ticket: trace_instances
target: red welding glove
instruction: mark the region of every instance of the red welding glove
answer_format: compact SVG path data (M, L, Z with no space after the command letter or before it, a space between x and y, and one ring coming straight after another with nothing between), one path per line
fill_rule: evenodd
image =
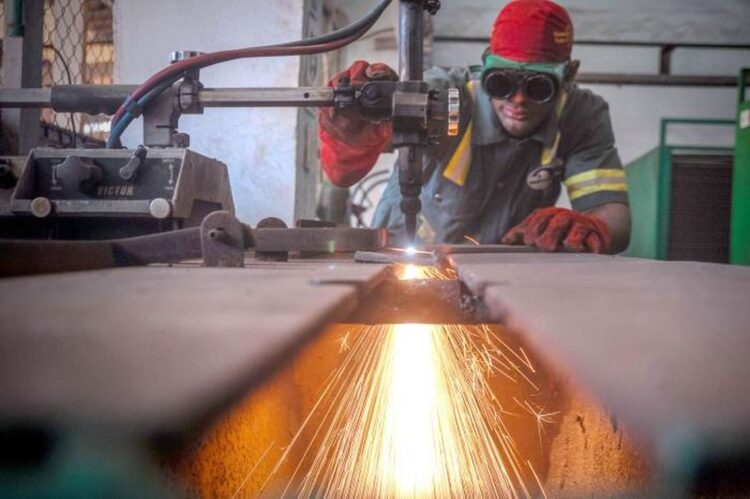
M604 222L597 217L561 208L550 207L534 210L523 222L509 230L502 239L503 244L524 244L528 246L535 246L544 251L552 252L562 247L572 251L579 252L607 253L611 244L611 238L608 228Z
M392 133L391 121L374 123L364 119L353 109L322 108L319 112L319 137L321 145L320 155L323 171L332 183L341 187L348 187L359 181L372 169L379 155L390 144ZM388 66L381 63L370 64L359 59L349 68L336 74L327 84L335 89L342 77L349 76L351 86L359 86L373 80L382 80L397 81L399 76Z

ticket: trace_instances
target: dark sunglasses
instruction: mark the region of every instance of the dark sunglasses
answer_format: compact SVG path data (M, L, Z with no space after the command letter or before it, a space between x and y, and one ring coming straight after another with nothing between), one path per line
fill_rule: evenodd
M486 93L495 98L507 100L514 96L520 89L526 97L536 103L541 104L549 102L556 96L559 84L554 76L544 73L502 69L495 69L487 72L482 79L482 84Z

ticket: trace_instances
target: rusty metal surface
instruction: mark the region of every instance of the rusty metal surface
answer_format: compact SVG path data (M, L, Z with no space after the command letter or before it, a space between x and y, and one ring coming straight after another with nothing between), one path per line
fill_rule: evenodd
M568 254L508 255L455 255L450 257L469 289L483 298L495 317L522 331L538 350L591 392L608 408L612 418L628 427L667 471L685 476L694 471L701 461L747 456L750 449L750 397L747 393L750 376L750 268L705 263L649 261L631 258Z
M384 267L327 262L274 265L253 264L247 269L232 269L179 267L116 269L0 280L0 314L3 318L0 340L0 418L27 420L56 425L90 425L101 428L130 428L138 433L177 432L200 423L257 384L326 323L344 318L356 305L359 294L378 283Z

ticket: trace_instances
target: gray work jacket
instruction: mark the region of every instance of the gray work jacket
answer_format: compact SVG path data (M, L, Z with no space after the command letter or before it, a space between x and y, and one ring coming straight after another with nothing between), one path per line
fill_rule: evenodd
M524 139L516 139L506 135L495 113L490 99L477 80L479 75L466 69L449 69L433 68L424 74L431 88L442 90L451 87L460 89L462 104L460 123L462 134L445 140L441 145L427 147L425 154L418 235L421 241L427 243L460 243L469 241L465 235L485 244L497 243L507 230L519 223L536 208L554 205L560 193L561 185L565 185L574 210L583 211L611 202L628 203L623 167L616 151L607 104L601 97L573 85L566 93L566 99L560 102L556 113L532 135ZM396 237L403 236L404 220L399 207L400 197L397 168L395 167L376 210L373 225L388 228ZM546 182L546 188L537 190L530 187L535 170L544 164L557 166L562 175Z

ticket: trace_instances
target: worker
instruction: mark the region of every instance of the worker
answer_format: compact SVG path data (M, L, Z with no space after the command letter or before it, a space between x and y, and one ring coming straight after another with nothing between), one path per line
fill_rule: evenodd
M628 247L630 220L625 174L615 146L607 102L590 91L578 88L573 82L580 61L572 60L573 26L566 9L549 0L512 0L502 9L493 25L489 48L485 52L481 68L429 69L424 76L431 89L460 88L462 107L460 119L461 133L425 150L418 235L423 243L460 243L472 240L482 243L526 244L547 251L617 253ZM390 122L373 123L360 118L354 110L336 110L323 108L319 115L322 169L334 184L345 187L356 183L372 169L380 153L389 148L392 130ZM398 171L396 167L375 212L374 224L397 234L403 233L404 218L399 208ZM374 80L397 80L397 74L386 65L359 61L334 77L328 85L336 86L344 75L355 85ZM561 192L561 184L565 186L573 210L554 206Z

